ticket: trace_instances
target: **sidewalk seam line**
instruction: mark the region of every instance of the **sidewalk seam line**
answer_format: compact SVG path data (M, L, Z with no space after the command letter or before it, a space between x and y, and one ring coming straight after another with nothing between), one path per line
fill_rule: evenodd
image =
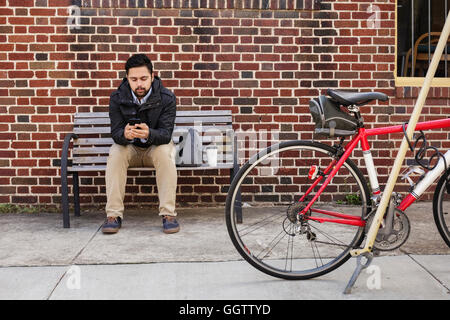
M71 261L70 264L71 265L73 265L75 261L81 254L94 238L97 234L101 228L103 224L103 222L94 233L90 239L87 242L79 251L74 257Z
M50 293L46 298L45 300L50 300L50 299L54 292L61 282L62 280L65 276L68 270L66 270L57 282L53 288Z
M423 269L436 281L446 290L447 290L447 294L450 294L450 288L449 288L436 276L423 265L415 259L409 254L407 254L411 259Z
M74 265L75 260L79 257L84 250L98 233L102 226L101 224L98 228L87 242L78 252L70 262L69 265L70 266ZM68 270L66 270L61 277L57 282L53 288L50 293L47 297L46 300L50 300L50 299L54 292L61 282L67 273Z

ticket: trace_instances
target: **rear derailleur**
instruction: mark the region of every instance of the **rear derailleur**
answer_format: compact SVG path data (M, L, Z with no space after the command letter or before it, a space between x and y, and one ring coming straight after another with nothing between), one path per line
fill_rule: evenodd
M284 219L283 226L285 233L291 236L300 235L306 235L307 241L312 241L316 240L316 235L311 229L307 218L310 214L310 210L307 214L299 214L305 207L303 203L298 202L291 204L288 208L287 213L287 217Z

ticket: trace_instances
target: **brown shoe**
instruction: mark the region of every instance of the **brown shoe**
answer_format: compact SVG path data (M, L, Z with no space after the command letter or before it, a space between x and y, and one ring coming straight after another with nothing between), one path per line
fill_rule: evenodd
M163 232L167 234L175 233L179 232L180 228L179 224L173 216L169 216L165 215L167 216L163 216Z
M118 232L121 227L121 220L123 220L119 217L107 217L102 227L102 232L105 234L113 234Z

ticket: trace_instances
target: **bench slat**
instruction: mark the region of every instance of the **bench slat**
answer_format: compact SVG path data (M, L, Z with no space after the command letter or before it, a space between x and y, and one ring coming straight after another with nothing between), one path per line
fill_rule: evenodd
M84 148L82 147L74 148L73 151L73 155L77 155L77 156L81 155L102 154L109 154L110 149L110 145L106 147L88 147ZM217 145L218 151L219 153L228 152L232 151L232 145L230 144L219 144Z
M82 125L89 125L87 124L98 125L102 124L108 125L110 124L110 120L109 117L107 118L77 118L74 120L74 124L75 126Z
M231 125L220 125L214 126L208 125L205 125L201 126L195 127L198 131L203 132L215 132L219 133L226 134L227 131L231 131L233 130ZM174 133L175 131L182 132L186 132L188 128L190 128L193 126L180 127L182 126L176 126L174 129Z
M209 129L203 132L202 138L203 137L214 137L212 136L219 137L225 137L226 135L226 133L232 132L232 129L231 128L227 128L226 131L219 130L215 130ZM173 132L172 135L173 136L179 136L187 132L189 127L184 128L176 127Z
M209 165L205 164L204 166L196 167L177 167L177 171L184 170L199 170L228 169L233 168L233 163L219 163L218 162L217 167L210 167ZM69 173L70 172L75 172L96 171L106 171L106 165L99 165L93 166L85 165L82 165L78 166L71 166L67 167ZM129 171L151 171L156 170L152 167L144 167L140 168L128 168Z
M210 117L179 117L177 116L175 120L175 124L181 125L181 124L204 123L210 123L214 124L219 123L230 123L231 125L232 120L232 116ZM74 122L74 126L87 125L110 125L110 118L77 118Z
M215 142L213 143L220 144L227 144L232 143L232 141L229 137L221 135L212 135L210 136L202 136L202 143L205 144L209 144ZM179 142L180 134L174 134L172 137L173 142L176 144L180 143Z
M68 172L87 171L106 171L106 165L100 165L94 166L85 165L81 166L67 166Z
M110 149L110 146L106 147L96 147L80 148L82 147L74 148L73 150L73 154L76 155L96 154L105 154L109 153Z
M112 138L79 138L74 140L74 146L83 145L112 145L114 142Z
M195 110L191 111L177 111L176 113L177 117L182 116L182 117L197 116L202 116L211 117L228 115L232 115L232 114L231 110L204 110L200 111L198 110Z
M107 145L111 146L114 142L112 138L79 138L74 140L74 147L76 148L80 146L89 145ZM216 144L229 143L233 143L229 136L224 136L219 135L219 136L212 135L210 136L202 136L202 140L203 144L208 144L213 142L213 140ZM175 131L171 139L176 143L178 143L181 132L175 133Z
M102 156L98 156L96 157L75 157L73 158L73 162L74 164L89 163L106 163L108 157Z
M177 116L175 120L175 124L196 123L228 123L232 124L232 118L231 116L211 117L189 117Z
M79 127L75 127L73 131L76 134L92 134L111 133L111 129L108 125L108 127L85 127L81 128Z
M211 117L228 115L232 115L232 114L231 110L206 110L204 111L194 110L192 111L177 111L176 113L177 117L186 117L195 116L193 117L202 116ZM109 118L109 112L81 112L79 113L75 113L74 115L74 119L83 118Z
M83 118L109 118L109 112L80 112L74 114L74 119Z
M111 129L108 125L108 127L75 127L73 131L76 134L106 134L106 133L110 134ZM215 126L206 125L202 126L199 126L195 128L200 132L215 132L219 133L221 132L225 133L228 130L232 130L232 126L219 125ZM183 129L182 127L176 127L174 128L174 132L186 132L191 126L187 126Z
M89 157L83 156L85 157L74 157L73 159L73 163L76 164L83 164L90 163L95 164L102 163L106 163L108 158L107 156L103 156ZM233 160L233 156L225 154L225 155L221 154L217 154L217 162L220 163L228 162Z

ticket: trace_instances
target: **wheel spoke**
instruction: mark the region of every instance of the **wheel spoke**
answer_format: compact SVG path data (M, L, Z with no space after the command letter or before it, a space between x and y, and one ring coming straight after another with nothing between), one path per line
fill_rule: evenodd
M286 253L285 270L287 270L287 266L289 257L289 253L291 254L290 267L290 271L292 271L293 252L294 240L294 236L289 236L288 241ZM291 223L289 230L289 234L293 234L294 225L292 224Z
M253 224L247 226L239 230L240 234L241 232L240 236L243 237L269 224L279 217L279 216L283 214L277 213L275 214L270 216L264 219ZM254 227L257 226L256 228L249 230L251 227ZM269 220L267 220L271 218L273 219ZM244 233L243 231L248 231Z
M317 231L323 235L328 239L334 242L322 242L325 243L330 244L338 246L348 247L348 244L346 244L338 239L321 230L315 226L314 225L310 225L310 227L314 228ZM339 242L341 243L336 243Z
M260 254L266 250L267 250L267 254L262 257L261 259L263 259L269 256L272 251L278 244L287 234L283 230L275 236L269 244L270 245L265 246L265 247L260 253L255 256L258 257L259 257ZM264 247L264 244L260 246L262 246Z
M319 266L317 262L316 253L321 263L321 267L322 266L324 265L321 257L320 254L319 250L317 246L317 242L315 241L310 241L311 245L311 249L312 249L316 266L316 267L320 267Z

